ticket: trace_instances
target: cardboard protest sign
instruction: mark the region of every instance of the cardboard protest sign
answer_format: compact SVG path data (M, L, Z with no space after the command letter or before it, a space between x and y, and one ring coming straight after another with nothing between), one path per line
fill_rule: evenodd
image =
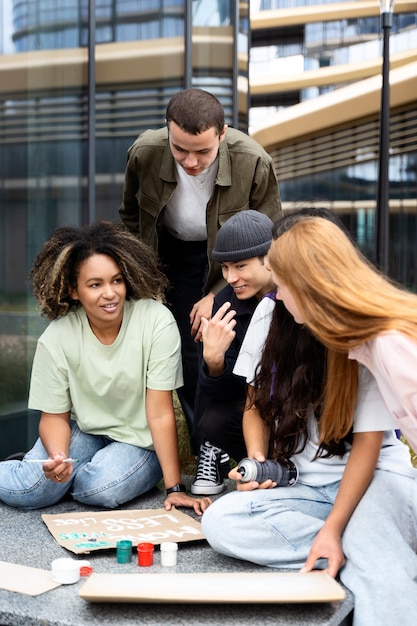
M118 510L99 512L87 512L48 514L43 514L42 518L52 535L60 545L75 553L85 553L104 549L115 548L118 541L123 540L130 540L134 546L142 542L150 542L154 544L159 544L167 541L182 542L200 540L204 539L200 523L190 516L179 511L174 508L167 512L164 508L144 510Z

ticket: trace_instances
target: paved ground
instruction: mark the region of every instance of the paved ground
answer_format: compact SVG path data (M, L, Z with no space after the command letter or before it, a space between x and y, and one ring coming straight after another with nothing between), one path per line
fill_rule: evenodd
M244 604L244 589L242 593L242 604L220 605L216 604L98 604L85 602L77 593L83 584L82 578L78 584L60 587L35 597L0 590L0 625L23 626L94 626L111 624L117 626L144 624L154 626L171 625L219 625L236 626L257 625L326 626L347 625L353 605L352 595L348 592L346 600L338 603L254 605ZM0 560L49 570L52 559L64 556L78 558L57 543L40 517L42 513L59 513L91 510L68 499L53 507L39 511L21 512L0 504ZM214 552L205 541L180 543L177 566L171 570L180 573L207 572L241 572L270 571L269 569L224 557ZM96 573L161 573L159 553L155 554L155 564L149 568L138 568L135 557L130 564L117 564L115 549L91 553L88 557ZM145 496L125 505L123 509L140 509L163 508L164 493L155 489Z

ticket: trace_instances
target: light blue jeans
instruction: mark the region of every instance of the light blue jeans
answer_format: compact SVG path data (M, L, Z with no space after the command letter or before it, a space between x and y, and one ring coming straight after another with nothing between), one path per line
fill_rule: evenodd
M51 506L60 500L69 491L74 499L84 504L113 509L144 493L156 485L162 477L162 472L155 452L128 444L113 441L105 437L86 434L79 429L75 422L71 422L71 441L69 453L71 458L79 459L79 463L73 463L73 473L69 481L64 483L54 483L46 477L42 469L42 464L28 463L21 461L6 461L0 463L0 500L10 506L28 510ZM48 455L39 438L32 449L26 454L25 459L46 459Z
M343 536L343 547L347 562L340 572L340 580L355 594L354 626L415 626L417 613L417 469L412 477L377 470L370 486L351 517ZM340 483L324 487L310 487L297 483L294 487L243 492L236 491L221 497L206 510L202 519L202 529L209 543L216 551L231 557L281 569L299 569L305 561L313 540L330 511ZM326 567L326 560L317 563L317 568Z

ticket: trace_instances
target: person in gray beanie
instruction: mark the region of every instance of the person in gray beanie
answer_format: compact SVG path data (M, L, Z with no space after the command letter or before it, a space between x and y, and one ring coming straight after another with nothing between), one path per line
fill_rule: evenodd
M230 456L237 462L247 454L242 429L242 420L245 395L245 380L232 372L242 342L254 310L262 297L274 288L270 272L263 261L271 244L273 223L269 217L257 211L247 210L237 213L225 222L218 232L211 258L220 264L224 278L227 284L215 297L211 319L202 318L203 365L200 371L196 411L198 429L203 438L200 450L196 475L191 487L192 494L216 495L224 490L224 480L230 468Z
M254 210L247 210L236 214L230 218L220 229L217 236L214 248L212 252L212 259L220 263L227 263L249 259L256 257L264 257L270 246L272 238L272 227L273 223L269 217Z

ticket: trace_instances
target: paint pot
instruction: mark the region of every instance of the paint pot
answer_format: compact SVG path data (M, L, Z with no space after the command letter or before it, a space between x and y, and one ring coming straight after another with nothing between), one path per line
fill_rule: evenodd
M150 543L139 543L137 547L138 559L138 566L149 566L153 565L154 548L154 544Z
M80 575L81 577L85 577L91 575L93 572L90 561L86 560L77 561L80 568Z
M74 559L68 558L59 558L52 561L51 566L52 573L52 577L54 581L62 584L72 584L78 582L80 578L80 562Z
M117 555L117 563L130 563L132 559L132 541L128 540L121 540L116 543Z
M178 544L174 542L165 542L160 545L161 555L161 565L165 567L174 566L177 564L177 558Z

